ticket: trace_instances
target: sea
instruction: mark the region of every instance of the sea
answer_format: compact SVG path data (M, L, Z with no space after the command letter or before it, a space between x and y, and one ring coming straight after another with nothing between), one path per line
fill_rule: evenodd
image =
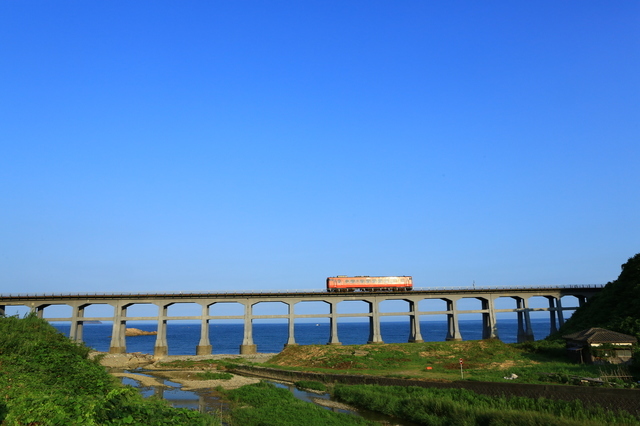
M194 355L200 339L200 323L173 322L169 321L167 327L168 355ZM288 339L288 323L253 323L253 339L259 353L278 353L283 349ZM231 323L220 324L210 323L210 337L213 354L238 354L243 340L243 324ZM330 336L330 327L328 321L319 323L295 323L295 342L300 345L327 344ZM112 323L89 324L84 324L83 339L85 344L97 351L108 352L112 333ZM369 322L338 322L338 338L343 345L358 345L367 343L369 336ZM381 331L383 343L407 343L409 336L409 321L381 321ZM444 341L447 334L447 321L421 321L421 333L424 341ZM153 354L156 339L155 335L126 337L126 351ZM517 339L517 319L498 319L498 337L505 343L515 343ZM482 322L478 320L459 320L460 333L463 340L478 340L482 338ZM532 318L531 322L535 340L541 340L550 334L550 322L548 318ZM133 323L126 326L148 331L156 331L157 323ZM52 323L62 334L69 335L70 325L63 323Z

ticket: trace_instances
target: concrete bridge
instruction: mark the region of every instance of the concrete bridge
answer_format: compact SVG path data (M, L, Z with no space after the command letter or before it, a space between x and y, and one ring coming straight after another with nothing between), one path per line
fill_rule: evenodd
M446 315L448 323L447 340L462 340L457 319L462 314L482 314L482 338L498 338L496 314L508 312L516 313L518 322L518 342L534 339L529 313L536 311L549 312L551 333L564 323L564 311L574 311L577 307L563 307L561 301L564 296L576 296L580 307L591 297L601 291L604 285L572 285L552 287L527 287L415 289L409 292L371 292L329 293L325 291L294 292L242 293L96 294L33 294L0 295L0 315L4 315L7 306L25 306L40 317L44 317L44 311L48 306L65 305L72 307L71 317L57 318L47 318L48 321L66 321L71 323L70 338L79 341L83 341L83 324L90 321L113 321L113 328L109 352L114 353L126 353L125 332L127 321L157 321L157 335L154 350L155 356L168 354L167 321L186 320L201 322L201 335L196 347L196 355L212 354L212 346L209 339L209 325L211 320L244 320L244 335L240 350L241 354L255 353L257 348L253 340L253 321L257 319L282 319L288 321L288 340L286 345L295 345L294 331L296 319L313 318L328 318L330 325L330 337L327 345L341 345L338 333L338 320L342 318L359 317L369 317L369 343L383 343L380 328L381 317L390 316L409 316L410 330L409 342L423 342L419 317L429 315ZM280 302L287 306L288 313L283 315L255 315L253 308L262 302ZM329 312L325 314L306 314L296 311L295 306L301 302L322 302L328 304ZM243 306L243 315L211 315L210 308L219 303L236 303ZM199 312L189 316L168 316L168 307L180 303L199 304ZM346 301L362 301L368 306L368 313L338 313L338 304ZM154 316L127 316L127 309L137 304L149 304L157 306L159 312ZM113 306L114 315L107 317L85 317L85 309L91 305L106 305ZM406 301L407 310L398 312L380 312L380 303L387 301ZM446 310L419 310L419 303L426 300L438 300L446 302ZM460 310L457 305L461 299L475 299L480 301L480 309ZM533 297L542 297L548 299L548 308L530 308L528 300ZM507 309L496 309L495 301L500 298L508 298L516 305Z

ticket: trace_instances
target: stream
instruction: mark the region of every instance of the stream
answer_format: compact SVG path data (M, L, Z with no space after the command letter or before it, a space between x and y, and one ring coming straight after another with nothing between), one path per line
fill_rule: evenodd
M144 386L140 381L127 377L121 377L122 383L138 389L144 397L154 396L167 400L173 407L197 410L201 412L216 413L228 410L228 405L214 389L182 390L182 385L155 374L151 371L140 369L123 371L127 373L154 378L166 386ZM347 409L332 399L329 393L321 393L309 392L298 389L293 384L264 380L278 387L289 390L297 399L314 404L331 411L356 415L384 425L415 426L415 424L407 421L397 419L380 413L357 409ZM332 400L337 404L331 404Z

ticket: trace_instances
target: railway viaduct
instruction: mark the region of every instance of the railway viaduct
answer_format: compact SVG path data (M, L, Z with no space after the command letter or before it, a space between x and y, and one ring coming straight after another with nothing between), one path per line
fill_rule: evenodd
M201 325L201 335L196 347L196 354L205 355L213 353L209 338L209 323L213 320L244 320L244 335L240 350L241 354L255 353L257 348L253 340L253 319L282 319L288 321L288 345L296 345L294 335L295 319L310 318L328 318L330 325L329 345L340 345L337 323L340 318L359 317L369 317L369 343L383 343L380 328L381 318L387 316L408 316L410 321L410 342L423 342L420 326L420 317L427 315L446 315L448 323L447 340L462 340L458 324L458 315L473 313L482 315L482 326L483 338L498 338L496 314L507 312L516 313L518 321L518 342L534 339L529 312L536 311L549 312L551 333L564 323L564 313L577 307L563 307L561 301L563 296L575 296L581 306L605 286L599 285L572 285L552 287L525 287L434 289L415 289L409 292L372 292L330 293L323 291L298 292L238 293L102 294L63 294L41 295L34 294L0 295L0 315L4 315L7 306L25 306L42 318L46 307L57 305L66 305L72 308L72 317L60 318L47 318L48 321L65 321L71 323L70 338L79 341L83 341L83 324L90 321L113 321L113 327L109 352L114 353L126 353L125 332L127 321L157 321L157 335L153 354L160 356L168 354L167 321L184 320L199 321ZM252 307L261 302L281 302L287 306L288 313L283 315L255 315ZM244 315L210 315L210 307L217 303L237 303L243 306ZM325 314L307 314L296 312L295 305L300 302L324 302L329 306L329 312ZM168 307L178 303L190 303L200 306L200 312L191 316L168 316ZM338 313L337 304L345 301L362 301L368 306L368 313ZM150 304L158 307L158 314L154 316L127 316L127 309L136 304ZM109 305L115 309L112 317L85 317L85 308L95 304ZM408 310L400 312L380 312L379 303L389 300L405 301ZM421 311L418 306L421 301L434 299L446 302L446 309L437 311ZM458 309L457 304L462 299L478 299L481 303L481 309L465 310ZM530 308L527 301L532 297L542 297L548 299L548 308ZM507 309L495 309L495 301L499 298L511 298L515 303L515 307Z

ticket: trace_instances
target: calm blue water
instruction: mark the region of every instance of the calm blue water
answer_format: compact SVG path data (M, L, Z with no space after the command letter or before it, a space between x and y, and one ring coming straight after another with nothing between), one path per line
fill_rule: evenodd
M169 321L167 328L167 337L170 355L195 355L195 350L200 338L200 325ZM259 353L275 353L281 351L288 338L288 325L284 323L253 323L253 337ZM239 348L243 339L243 324L212 324L210 326L210 339L214 354L239 354ZM326 344L329 340L330 331L328 322L315 324L303 323L295 325L295 342L302 345L315 344ZM112 326L109 322L104 324L85 324L84 329L84 340L87 345L99 351L109 351ZM356 344L366 344L369 336L369 324L366 322L338 323L338 333L340 342L345 345ZM404 343L408 341L409 333L409 321L405 322L381 322L382 339L386 343ZM424 341L444 341L447 333L447 321L421 321L421 331ZM126 337L127 352L153 353L155 344L156 336ZM498 333L501 340L506 343L514 343L517 339L517 319L498 319ZM463 340L479 340L482 336L482 325L480 320L460 320L459 325ZM535 339L542 339L549 334L549 319L531 319ZM130 322L127 326L149 331L156 330L156 324L150 324ZM68 336L70 325L52 323L58 330Z

